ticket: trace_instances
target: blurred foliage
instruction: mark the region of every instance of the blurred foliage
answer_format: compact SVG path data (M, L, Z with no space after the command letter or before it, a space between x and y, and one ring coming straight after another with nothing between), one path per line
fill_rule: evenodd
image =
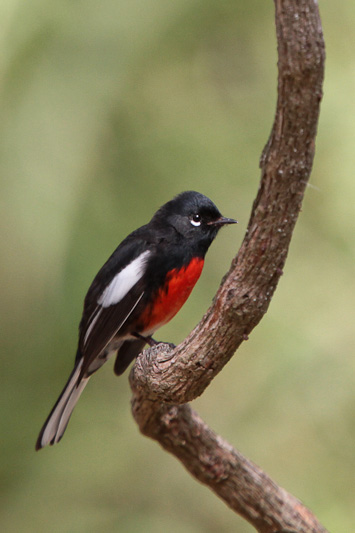
M250 532L252 528L232 512L207 489L197 484L173 458L139 434L130 413L130 392L126 376L116 379L109 364L95 376L81 399L61 445L34 454L36 435L72 369L83 296L97 269L126 234L148 220L157 207L182 190L196 189L211 197L225 215L238 218L240 225L224 230L210 251L203 276L183 312L159 333L159 338L178 343L194 326L208 306L243 237L259 178L258 159L271 127L276 99L276 52L272 2L174 0L86 1L3 0L0 7L0 59L1 277L1 431L2 487L0 524L5 532L166 532L183 533ZM330 531L348 533L354 529L355 364L354 359L354 247L353 213L355 181L353 175L355 61L354 2L323 0L321 6L327 49L326 79L314 169L283 277L266 317L228 366L194 404L207 423L313 509Z

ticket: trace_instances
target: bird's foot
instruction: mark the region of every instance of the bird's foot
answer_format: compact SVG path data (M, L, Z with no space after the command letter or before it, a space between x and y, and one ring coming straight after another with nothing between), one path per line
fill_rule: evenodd
M160 343L154 339L150 336L144 337L146 336L141 335L138 333L133 333L133 336L136 337L136 338L144 341L151 347L156 345Z
M161 341L157 341L150 336L148 336L146 337L138 333L134 333L133 336L141 340L143 340L151 347L155 346L162 343L167 344L168 344L171 349L173 349L177 347L172 343L165 343Z

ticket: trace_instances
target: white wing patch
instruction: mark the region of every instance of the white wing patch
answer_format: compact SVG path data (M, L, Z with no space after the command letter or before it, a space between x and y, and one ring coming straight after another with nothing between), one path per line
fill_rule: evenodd
M140 280L144 273L146 262L150 252L148 249L135 259L118 273L104 290L97 303L105 308L118 303L122 300L134 285Z

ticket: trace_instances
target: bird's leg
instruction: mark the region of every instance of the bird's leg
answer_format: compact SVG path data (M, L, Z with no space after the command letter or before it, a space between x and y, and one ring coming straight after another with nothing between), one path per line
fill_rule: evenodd
M138 333L133 333L133 336L141 340L143 340L151 347L156 345L160 343L154 339L150 336L144 337L146 336L141 335Z
M144 337L146 336L140 335L141 334L135 332L135 333L131 334L138 339L143 340L151 347L162 343L162 341L157 341L150 336ZM168 344L170 348L172 348L173 349L177 347L172 343L165 343L163 344Z

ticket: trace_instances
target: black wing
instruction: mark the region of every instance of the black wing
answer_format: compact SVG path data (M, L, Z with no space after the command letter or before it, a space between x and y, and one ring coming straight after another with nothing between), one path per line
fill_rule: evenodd
M82 371L83 375L94 360L103 352L106 347L124 326L138 305L144 295L144 291L134 288L130 292L122 301L115 305L105 308L98 306L92 322L87 331L80 348L81 356L84 356L84 365Z
M84 364L82 370L83 376L91 364L104 350L110 342L120 331L134 312L144 296L144 268L134 284L126 292L125 285L125 275L115 286L117 291L122 288L122 298L116 303L111 303L102 299L105 292L124 269L145 254L144 260L147 261L155 246L145 238L145 225L127 237L118 247L98 273L91 285L85 299L83 315L79 329L79 347L77 359L84 357Z

